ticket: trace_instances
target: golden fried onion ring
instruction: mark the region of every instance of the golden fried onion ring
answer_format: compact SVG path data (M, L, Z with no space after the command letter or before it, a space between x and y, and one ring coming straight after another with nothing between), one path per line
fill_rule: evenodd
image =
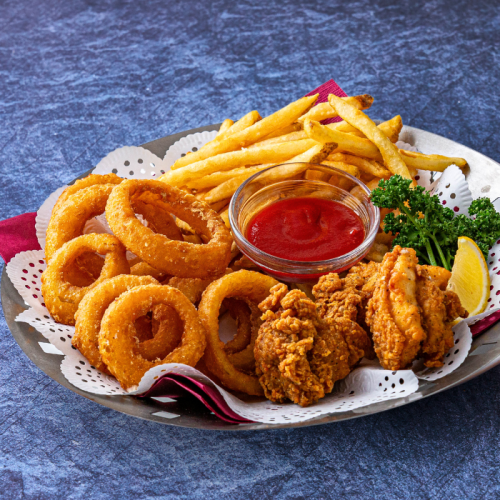
M204 293L198 309L200 318L205 328L207 336L207 346L204 357L206 367L226 386L231 389L253 395L263 395L263 390L256 376L247 374L239 370L233 365L224 349L224 344L219 337L219 311L223 300L228 297L234 297L257 303L263 301L269 294L270 289L278 283L275 279L263 274L250 271L242 270L224 276L210 284Z
M73 185L69 186L62 192L53 208L52 213L53 214L64 204L69 197L81 190L91 186L103 184L119 184L124 179L112 173L104 175L96 174L91 174L84 178L76 180Z
M64 244L53 256L42 276L42 293L47 308L56 321L70 325L74 324L74 314L79 303L88 291L98 285L104 280L120 274L128 274L130 269L126 257L126 250L116 237L106 234L90 234L78 237ZM64 280L64 270L73 264L79 256L87 252L94 252L106 255L101 273L98 279L88 286L84 287L74 285Z
M172 240L176 240L183 241L183 237L180 229L176 224L175 220L162 203L161 205L151 193L145 192L132 200L132 207L135 213L142 215L144 219L148 222L148 227L154 232L163 235Z
M102 320L99 338L99 349L102 359L110 371L117 379L125 390L132 390L137 387L144 374L150 369L158 365L168 363L181 363L191 366L195 366L203 354L206 344L206 339L204 329L194 305L180 291L168 286L156 285L146 285L133 288L116 299L107 309ZM180 345L164 358L156 361L148 361L139 354L135 340L135 332L134 323L136 319L144 315L157 304L164 304L173 308L178 314L183 325L183 332Z
M96 369L106 373L110 373L101 358L99 351L98 339L102 318L106 310L109 306L118 296L134 287L138 286L158 283L155 279L149 276L142 276L120 275L104 281L87 293L80 303L76 315L75 333L72 339L72 345L78 349Z
M179 316L173 308L164 304L158 304L152 308L152 330L153 338L145 340L137 345L139 354L144 358L151 361L164 358L178 346L181 340L183 331L183 326Z
M55 252L59 249L66 243L75 238L82 235L85 224L88 220L103 213L109 196L115 186L114 184L99 184L90 186L80 190L67 198L65 202L53 213L48 226L46 234L45 256L48 264L50 262Z
M143 180L129 179L116 186L109 198L106 208L106 218L111 229L127 248L153 267L162 272L180 277L193 278L217 277L223 274L229 261L232 239L231 234L220 217L203 202L198 201L195 197L165 183L155 180ZM156 234L150 229L144 226L136 217L130 200L144 192L148 192L155 196L158 203L164 205L167 211L184 220L198 232L210 238L209 242L203 246L181 241L174 241L161 234Z
M168 276L161 272L157 270L145 262L139 262L131 266L130 274L138 276L151 276L156 279L160 281L164 279Z

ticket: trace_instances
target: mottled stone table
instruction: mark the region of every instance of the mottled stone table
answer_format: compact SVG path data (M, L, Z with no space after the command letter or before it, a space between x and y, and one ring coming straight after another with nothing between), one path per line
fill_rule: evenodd
M350 94L369 92L377 99L370 115L384 120L399 112L405 123L449 137L500 160L499 76L500 12L496 1L310 1L189 1L5 0L0 3L0 219L35 210L50 192L96 164L106 153L122 145L137 145L172 133L240 116L253 108L266 115L332 77ZM9 333L2 316L0 327L0 494L1 499L136 498L353 498L358 499L499 498L498 466L500 458L500 367L460 387L399 409L343 423L296 430L238 433L185 430L138 420L99 406L57 385L26 358Z

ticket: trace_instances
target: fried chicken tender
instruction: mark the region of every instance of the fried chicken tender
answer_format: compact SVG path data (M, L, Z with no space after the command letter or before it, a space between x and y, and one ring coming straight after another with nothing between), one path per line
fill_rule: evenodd
M453 338L452 323L458 317L466 318L468 314L462 306L458 297L454 292L445 289L452 274L447 270L437 266L417 265L418 260L414 251L397 246L391 253L387 254L374 279L368 276L367 266L361 268L366 272L360 274L367 280L361 290L367 295L373 295L368 303L366 319L371 331L376 354L384 368L394 370L407 368L415 358L422 357L426 367L441 367L446 354L454 344Z
M298 290L289 291L285 285L279 284L272 288L269 297L259 305L264 323L260 327L255 346L256 371L267 398L275 402L282 403L288 399L304 407L314 403L332 391L335 381L342 379L349 374L350 368L348 363L349 353L347 346L337 328L333 328L319 317L314 303L302 292Z
M371 330L375 351L383 368L391 370L397 370L407 368L417 356L423 342L427 336L423 326L417 297L416 270L418 262L416 253L413 249L396 246L393 251L385 255L378 276L377 282L372 297L369 301L366 316L366 321Z
M339 278L338 274L332 273L321 277L319 281L313 288L313 294L316 300L316 305L319 316L340 332L349 349L349 364L351 368L357 364L361 358L366 357L370 359L375 358L371 340L366 332L358 322L358 317L363 309L363 303L365 295L361 288L366 284L363 275L354 272L349 274L343 279Z

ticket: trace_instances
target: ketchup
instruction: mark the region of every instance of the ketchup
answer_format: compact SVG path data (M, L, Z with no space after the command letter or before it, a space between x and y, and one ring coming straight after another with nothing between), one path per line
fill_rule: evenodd
M253 218L247 228L246 236L249 242L259 249L271 255L285 259L306 262L328 260L345 254L355 249L363 242L365 235L364 226L359 216L350 208L336 201L311 197L299 197L278 201L266 207Z

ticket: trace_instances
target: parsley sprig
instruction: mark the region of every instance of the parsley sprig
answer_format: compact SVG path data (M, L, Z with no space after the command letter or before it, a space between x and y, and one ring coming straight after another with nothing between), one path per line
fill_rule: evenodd
M500 217L489 199L481 198L474 200L469 209L470 218L464 215L457 215L449 208L443 206L437 195L431 195L423 186L410 187L412 181L395 174L389 180L380 180L378 187L371 194L371 199L375 206L382 208L399 209L399 214L389 213L384 219L384 231L397 235L392 244L415 249L420 261L435 266L439 265L451 271L458 245L458 237L466 236L474 240L486 258L491 247L500 236Z

